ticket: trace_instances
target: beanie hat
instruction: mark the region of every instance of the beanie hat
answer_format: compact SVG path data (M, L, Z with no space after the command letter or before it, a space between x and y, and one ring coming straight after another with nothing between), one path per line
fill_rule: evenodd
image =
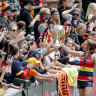
M87 34L89 33L85 33L83 37L84 40L91 39L91 37Z
M58 11L56 8L52 7L50 7L51 17L55 12L59 12Z
M3 2L1 6L1 10L4 11L11 10L12 9L11 6L10 6L6 3Z

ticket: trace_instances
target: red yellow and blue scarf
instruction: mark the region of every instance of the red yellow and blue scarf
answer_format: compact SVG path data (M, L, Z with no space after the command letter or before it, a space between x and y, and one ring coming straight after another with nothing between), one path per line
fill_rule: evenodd
M10 22L6 15L2 13L1 12L1 16L7 20L10 25Z

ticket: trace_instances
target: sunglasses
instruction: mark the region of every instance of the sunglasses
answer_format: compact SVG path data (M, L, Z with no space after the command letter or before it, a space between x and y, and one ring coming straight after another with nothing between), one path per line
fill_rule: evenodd
M72 14L75 16L79 16L79 14Z
M14 30L11 31L16 32L17 30L12 29Z

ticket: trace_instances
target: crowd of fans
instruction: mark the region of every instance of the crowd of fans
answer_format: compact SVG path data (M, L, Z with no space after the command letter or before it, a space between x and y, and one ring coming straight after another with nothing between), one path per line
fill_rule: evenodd
M26 79L30 79L33 84L35 82L37 85L39 80L44 80L49 82L53 81L53 79L57 77L55 73L63 67L70 67L66 64L69 64L80 65L80 70L78 78L78 84L79 92L80 96L91 96L92 92L93 80L93 69L96 62L96 53L95 55L96 49L96 16L96 0L42 0L1 0L0 3L0 75L1 73L0 80L0 85L4 86L4 90L0 92L0 96L3 96L8 88L9 87L17 88L19 89L23 87L23 84L20 85L20 87L15 86L11 84L14 80L16 78ZM51 37L54 35L58 35L54 32L51 32L50 28L55 25L60 25L64 26L65 30L64 38L60 41L61 48L55 46L53 47L55 40Z

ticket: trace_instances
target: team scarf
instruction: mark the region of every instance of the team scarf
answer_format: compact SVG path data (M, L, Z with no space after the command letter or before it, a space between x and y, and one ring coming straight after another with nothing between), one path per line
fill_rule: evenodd
M6 15L2 13L1 12L1 16L6 19L9 24L10 24L10 22Z
M58 71L57 73L57 77L59 90L59 96L69 96L68 87L68 77L66 73L67 72L62 71Z
M46 38L46 44L50 43L50 42L52 39L50 28L48 26L46 22L43 23L46 25L46 28L42 35L43 36ZM39 21L45 20L43 18L39 18Z

